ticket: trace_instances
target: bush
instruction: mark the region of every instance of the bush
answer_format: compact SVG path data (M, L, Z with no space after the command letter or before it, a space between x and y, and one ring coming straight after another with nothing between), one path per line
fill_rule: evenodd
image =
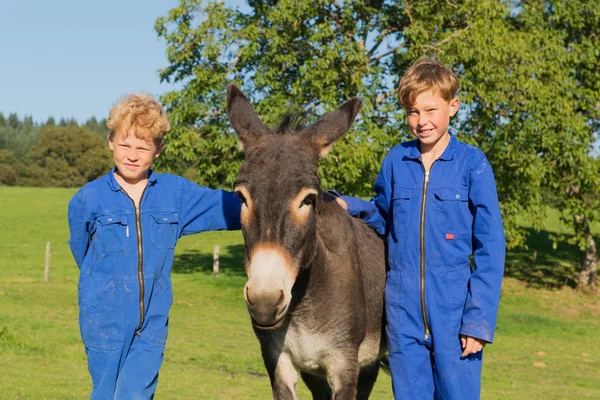
M19 179L18 175L15 170L11 165L5 164L0 164L0 185L14 186L18 184Z

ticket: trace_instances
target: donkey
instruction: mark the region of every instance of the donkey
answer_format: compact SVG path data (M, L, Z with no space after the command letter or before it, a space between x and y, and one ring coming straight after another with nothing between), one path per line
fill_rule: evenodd
M352 218L336 202L333 196L321 190L317 169L318 159L329 151L332 144L348 130L361 106L361 100L355 97L308 127L295 126L292 115L286 116L278 128L271 130L263 124L242 92L235 85L229 85L227 96L227 107L230 123L238 135L246 157L233 188L242 201L241 218L245 249L245 267L248 279L244 289L244 295L255 333L260 343L263 359L271 381L274 399L297 399L296 386L299 372L315 399L365 399L369 397L380 367L379 361L387 350L383 327L383 304L386 273L384 241L362 221Z

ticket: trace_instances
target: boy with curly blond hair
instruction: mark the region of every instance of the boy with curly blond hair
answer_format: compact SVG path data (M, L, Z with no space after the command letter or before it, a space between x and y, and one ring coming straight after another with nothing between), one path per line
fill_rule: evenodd
M130 94L111 109L107 125L110 130L108 140L115 166L107 175L85 185L70 201L68 211L70 234L69 244L80 271L78 291L80 329L93 385L90 399L150 399L154 395L167 338L169 310L172 302L171 273L175 245L179 237L208 230L239 229L240 202L233 193L201 187L181 177L152 172L151 165L164 148L163 139L171 127L160 104L148 94Z

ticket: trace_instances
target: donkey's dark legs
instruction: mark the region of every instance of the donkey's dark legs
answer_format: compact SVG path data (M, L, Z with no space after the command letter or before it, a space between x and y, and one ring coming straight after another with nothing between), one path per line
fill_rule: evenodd
M303 380L311 392L314 400L330 400L332 396L332 392L326 377L310 374L305 372L301 372L301 376Z
M333 394L332 399L337 400L355 400L357 393L357 384L359 373L358 359L357 358L351 359L337 358L333 363L333 365L328 365L329 376L333 389Z
M298 379L298 375L296 370L292 364L290 358L284 353L275 354L265 349L266 347L268 350L268 343L261 343L264 363L270 378L272 388L273 398L276 400L298 400L296 385Z
M369 366L364 367L360 370L357 387L357 400L367 400L369 397L377 378L380 366L379 361L378 361L373 364Z

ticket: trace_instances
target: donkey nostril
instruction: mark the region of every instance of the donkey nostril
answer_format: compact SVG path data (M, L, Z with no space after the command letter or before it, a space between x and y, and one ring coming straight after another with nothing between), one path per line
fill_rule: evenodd
M278 304L283 302L284 298L284 294L283 290L281 290L281 294L279 300L278 299Z
M250 296L248 287L246 285L245 290L245 295L247 303L252 306L253 305L250 299Z

